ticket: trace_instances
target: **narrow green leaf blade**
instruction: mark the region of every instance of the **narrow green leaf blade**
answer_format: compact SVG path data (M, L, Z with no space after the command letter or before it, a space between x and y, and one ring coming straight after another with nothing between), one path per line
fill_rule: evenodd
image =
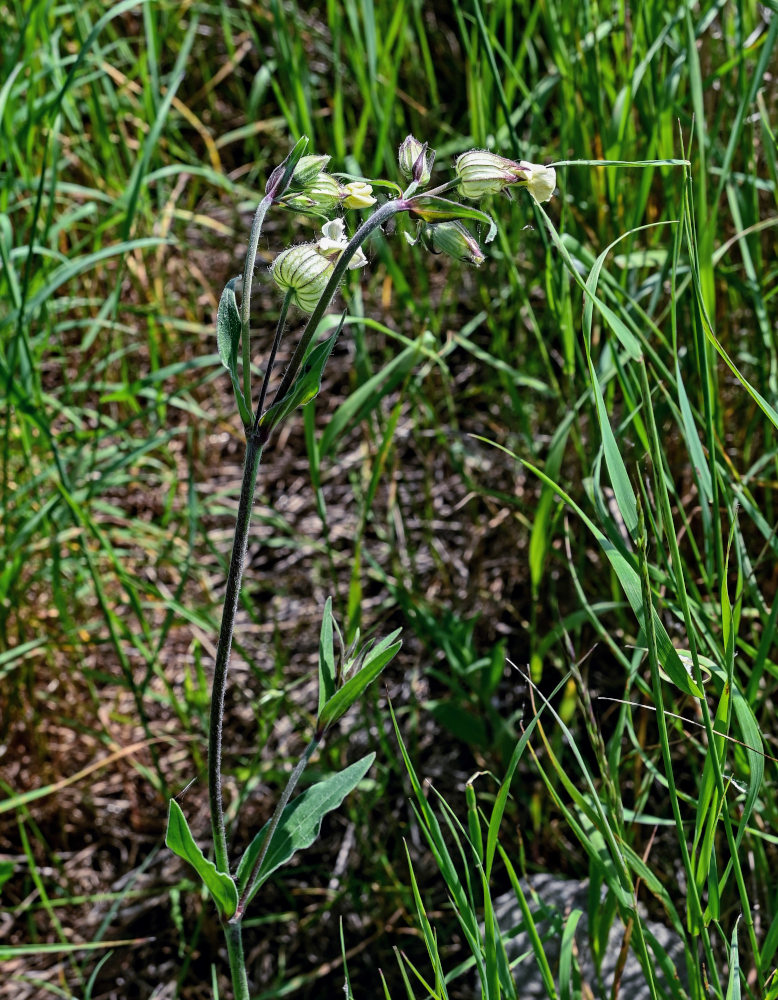
M235 884L229 875L218 871L214 863L207 859L193 838L184 814L176 801L171 799L169 805L169 815L165 843L175 854L193 866L216 902L222 916L228 919L236 912L238 901L238 896Z
M479 210L452 201L442 197L431 195L418 195L410 200L411 207L408 212L412 217L419 218L428 223L437 223L442 221L467 219L477 221L488 226L487 234L484 238L485 243L491 242L496 234L497 228L492 218L487 214Z
M740 913L735 921L731 937L730 953L729 958L729 975L726 993L725 1000L740 1000L741 996L740 977L740 968L739 949L737 936L738 930L738 925L741 918Z
M252 898L260 887L276 869L288 862L297 851L307 848L317 839L324 815L340 806L346 795L353 790L364 776L375 759L375 753L371 753L350 766L307 789L285 808L248 899ZM269 822L254 838L241 859L236 875L239 888L243 892L262 848Z
M402 641L392 642L387 646L383 644L398 634L398 630L371 651L360 671L346 682L325 704L318 714L318 727L325 729L339 719L361 696L367 688L380 674L385 667L394 657L401 647Z
M218 308L217 317L217 343L219 356L225 368L229 370L231 374L237 374L237 364L238 350L241 333L241 322L234 289L238 279L237 277L230 280L223 289Z
M283 421L293 410L310 402L319 392L324 368L342 328L344 315L333 334L326 340L314 347L308 354L302 365L299 375L287 394L280 400L273 403L263 415L259 424L271 431Z
M325 704L335 694L335 684L336 670L334 650L334 635L332 609L332 599L328 597L325 604L320 635L319 658L319 695L318 712L320 713Z
M713 488L710 470L701 445L690 404L681 373L680 366L676 358L675 372L679 404L682 417L684 434L692 463L704 500L709 503L713 503Z

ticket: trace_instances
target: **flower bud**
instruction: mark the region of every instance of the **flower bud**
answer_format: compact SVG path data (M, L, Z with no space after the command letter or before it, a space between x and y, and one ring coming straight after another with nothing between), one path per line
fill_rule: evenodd
M299 188L303 188L317 177L325 169L331 158L329 155L324 154L320 155L309 155L301 157L296 166L292 178L292 185Z
M428 149L427 145L420 142L412 135L408 135L399 148L398 159L399 166L403 175L418 182L421 187L429 183L433 164L435 157L435 151Z
M320 253L314 244L300 244L292 247L280 253L273 263L271 273L274 281L283 292L292 291L292 301L303 311L309 313L313 311L321 296L334 267L333 263Z
M466 228L463 224L457 221L446 221L426 226L424 234L425 242L435 253L444 253L461 261L478 266L484 261L485 257L478 242Z
M279 203L287 208L305 214L329 216L339 204L341 199L341 192L338 183L333 176L320 170L303 186L299 190L285 194ZM305 159L316 159L306 157Z
M362 181L353 181L341 187L341 197L344 207L348 209L366 208L375 204L376 200L372 195L372 187L369 183Z

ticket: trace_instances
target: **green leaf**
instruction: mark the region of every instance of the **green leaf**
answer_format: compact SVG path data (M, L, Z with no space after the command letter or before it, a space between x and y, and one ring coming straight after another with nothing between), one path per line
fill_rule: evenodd
M318 713L318 727L325 730L344 714L364 692L367 688L379 675L384 668L394 657L401 647L401 641L395 641L401 630L397 629L374 647L367 655L362 669L345 683L325 704Z
M442 197L431 195L420 195L410 199L409 214L413 217L419 218L428 223L435 223L451 220L471 219L485 224L489 227L487 234L484 238L485 243L492 242L497 232L497 228L492 218L487 214L474 208L457 203Z
M575 944L575 934L578 923L583 915L583 911L574 908L565 922L560 949L559 970L560 994L560 1000L570 1000L574 995L573 970L574 966L573 951Z
M739 949L737 936L738 930L738 925L741 918L741 913L736 918L731 937L729 960L729 974L726 993L725 1000L740 1000L741 996L740 977L740 970Z
M332 607L332 599L328 597L325 604L321 628L319 654L319 697L318 712L320 713L325 704L335 693L336 668L334 650L334 637Z
M236 283L239 279L235 277L228 282L222 293L217 314L217 343L219 356L223 364L229 371L237 404L244 424L251 423L251 413L240 386L238 375L238 350L241 337L242 327L234 289Z
M347 794L354 789L373 763L376 753L370 753L359 761L307 789L287 806L284 810L247 901L252 899L260 887L276 869L288 862L297 851L307 848L317 839L324 815L340 806ZM241 859L236 875L241 894L245 890L255 864L260 854L269 824L270 820L254 838Z
M214 863L207 859L195 841L182 811L175 800L171 799L169 805L168 826L165 841L166 845L178 856L192 865L211 894L222 916L228 919L233 916L237 908L238 896L235 884L229 874L218 871Z
M319 393L323 371L342 328L345 315L344 313L335 331L329 338L311 349L303 362L299 375L285 396L280 400L275 402L265 411L260 420L260 426L268 428L268 433L281 423L293 410L310 402Z
M710 470L701 445L688 397L682 377L680 366L676 357L675 375L685 439L688 447L694 473L704 500L708 503L713 503L713 488Z
M241 322L234 289L238 278L236 277L228 282L223 290L218 307L217 318L217 342L219 355L223 365L232 373L237 373L237 363L238 351L241 334Z

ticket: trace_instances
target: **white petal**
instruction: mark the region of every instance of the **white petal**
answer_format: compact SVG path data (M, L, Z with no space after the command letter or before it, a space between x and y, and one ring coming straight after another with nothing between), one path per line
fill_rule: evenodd
M348 269L356 269L368 265L368 260L361 247L359 247L350 261L348 265Z
M335 245L345 245L347 241L345 237L344 226L344 222L342 218L335 218L325 223L322 228L322 232L326 240L335 241Z
M533 164L527 164L531 169L526 185L528 189L537 202L541 203L549 201L553 195L556 185L556 174L554 168Z

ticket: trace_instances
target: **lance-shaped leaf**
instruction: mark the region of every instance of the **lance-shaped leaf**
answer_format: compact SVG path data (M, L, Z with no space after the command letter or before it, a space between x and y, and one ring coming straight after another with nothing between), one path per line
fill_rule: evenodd
M318 708L319 714L325 703L335 694L336 678L336 668L334 646L334 630L335 626L332 614L332 599L328 597L325 604L320 635L319 660L319 701Z
M492 218L486 213L474 208L460 204L438 196L430 195L419 195L410 199L409 206L409 212L412 217L420 218L427 223L436 223L451 220L471 219L485 224L489 227L487 234L484 238L485 243L491 242L496 234L497 228Z
M396 641L401 630L397 629L377 644L366 653L360 653L354 658L357 663L363 659L363 665L324 705L319 711L317 725L320 731L325 730L341 717L358 699L394 657L401 647L401 641Z
M175 854L192 865L211 894L222 916L227 919L231 918L237 909L238 897L236 886L229 874L218 871L214 863L207 859L193 837L183 813L175 800L171 799L169 805L169 815L165 843Z
M275 200L281 197L288 187L297 164L305 152L308 142L308 138L302 135L283 162L274 169L267 181L265 191L267 197Z
M353 790L366 773L375 758L375 752L370 754L341 771L308 788L285 808L246 902L251 900L260 887L276 869L288 862L297 851L307 848L317 839L324 815L340 806L346 795ZM262 849L270 820L254 838L241 859L236 876L241 895L246 889L248 881Z
M218 351L222 364L229 370L235 396L243 423L250 423L251 415L239 383L238 372L238 355L242 326L234 289L238 278L229 280L222 293L217 314L217 341Z
M332 336L310 350L301 367L300 373L290 389L282 399L275 402L265 411L260 420L260 426L265 427L269 433L289 415L293 410L310 402L319 393L323 371L343 325L345 313Z

